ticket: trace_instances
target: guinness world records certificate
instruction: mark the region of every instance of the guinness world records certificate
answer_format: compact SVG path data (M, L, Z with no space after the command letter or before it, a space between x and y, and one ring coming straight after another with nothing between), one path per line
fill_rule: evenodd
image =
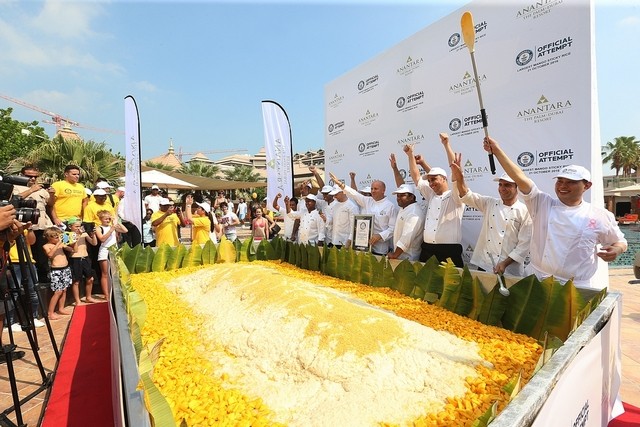
M373 215L354 215L354 224L353 237L354 235L353 248L354 250L365 251L370 252L371 248L370 241L372 235Z

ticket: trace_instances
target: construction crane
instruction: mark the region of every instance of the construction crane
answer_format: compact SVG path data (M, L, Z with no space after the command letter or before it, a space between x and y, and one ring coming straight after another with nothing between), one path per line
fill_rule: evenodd
M124 132L115 130L96 128L85 126L71 119L62 116L58 114L18 99L2 94L0 94L0 97L14 103L44 114L50 117L52 119L40 121L44 123L54 124L58 133L63 129L75 127L102 132L107 132L119 134L124 134Z

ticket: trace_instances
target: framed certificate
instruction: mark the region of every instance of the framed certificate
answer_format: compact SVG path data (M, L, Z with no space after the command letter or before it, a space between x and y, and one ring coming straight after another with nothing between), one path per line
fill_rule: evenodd
M373 225L373 215L354 215L353 245L353 249L361 251L371 251L370 238L371 240Z

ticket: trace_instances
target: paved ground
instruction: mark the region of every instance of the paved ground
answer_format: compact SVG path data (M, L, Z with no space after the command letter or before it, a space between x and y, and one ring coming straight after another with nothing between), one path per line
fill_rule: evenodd
M622 349L622 373L623 379L620 393L623 400L636 406L640 406L640 283L636 283L633 270L629 269L610 269L610 289L623 293L623 303L621 333ZM20 398L23 398L42 384L41 377L31 349L26 338L26 332L16 332L14 338L19 350L26 351L26 356L14 363ZM56 365L56 358L46 328L37 328L37 335L40 348L38 352L46 374L52 373ZM22 410L23 422L30 426L37 426L43 402L46 396L46 390L21 406ZM5 412L6 408L12 407L13 403L8 378L6 365L2 364L0 368L0 411ZM58 347L62 350L63 342L71 316L65 316L62 320L51 321L51 325ZM8 333L5 329L2 334L2 344L9 343ZM12 423L16 422L15 411L7 414ZM4 425L1 416L0 425Z

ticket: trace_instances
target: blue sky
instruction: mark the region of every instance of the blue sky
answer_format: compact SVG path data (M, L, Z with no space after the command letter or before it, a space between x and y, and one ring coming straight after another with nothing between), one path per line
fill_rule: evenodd
M255 153L264 145L260 100L273 99L285 107L291 122L295 151L313 150L324 147L324 85L468 3L464 1L282 1L222 2L205 0L186 2L153 1L44 1L0 0L0 93L70 118L84 126L76 129L84 138L106 143L124 154L124 135L94 131L88 128L119 130L124 128L123 97L134 95L141 117L142 159L165 153L171 138L175 148L185 152L218 151L207 155L214 160L229 154L226 150ZM602 143L622 135L640 137L640 86L637 76L640 69L640 49L632 42L640 40L640 1L596 0L596 46ZM43 113L0 99L0 108L13 107L13 118L23 121L49 119ZM54 125L43 124L50 137L55 134Z

